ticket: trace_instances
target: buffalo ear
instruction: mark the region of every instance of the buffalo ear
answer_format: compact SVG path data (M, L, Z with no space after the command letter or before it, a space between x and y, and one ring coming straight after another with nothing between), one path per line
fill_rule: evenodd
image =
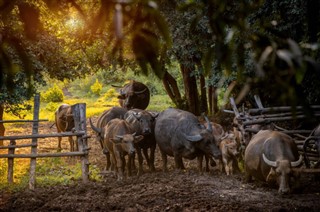
M110 141L115 144L117 144L121 143L122 139L118 137L114 138L110 138Z
M276 179L276 173L273 167L270 169L270 171L266 179L266 182L274 182Z
M137 143L141 141L144 137L143 135L137 135L139 136L135 136L134 139L134 143Z

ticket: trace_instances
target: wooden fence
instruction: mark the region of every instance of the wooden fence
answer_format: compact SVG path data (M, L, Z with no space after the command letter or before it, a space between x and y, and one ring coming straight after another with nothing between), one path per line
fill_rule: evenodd
M238 122L236 127L242 128L246 132L255 134L260 130L249 127L252 125L258 124L259 125L271 125L274 130L280 131L292 137L297 146L299 153L304 156L305 160L305 164L307 169L300 169L304 172L320 173L320 168L316 168L310 169L310 160L314 163L319 163L320 159L319 157L319 153L315 147L314 141L320 137L318 136L311 136L313 129L304 129L294 130L286 129L275 124L286 121L290 121L303 120L307 118L307 117L304 113L302 106L297 106L296 109L295 114L292 113L292 106L269 107L265 108L262 103L259 96L255 95L255 101L258 108L254 108L246 110L243 108L241 113L238 109L234 99L231 96L230 101L233 111L227 110L224 112L233 113ZM320 105L310 105L310 107L314 112L313 116L319 118L320 116Z
M39 122L44 120L39 120L39 114L40 98L38 94L34 97L34 109L33 120L25 120L1 121L5 123L16 122L33 122L32 135L6 136L0 136L0 140L9 140L10 142L8 146L0 146L0 149L8 149L8 154L0 154L0 158L8 158L8 168L7 179L9 184L13 183L13 176L14 158L30 158L29 189L34 190L36 182L36 162L37 158L50 157L62 157L79 156L81 160L82 180L85 184L89 179L89 164L88 157L89 149L87 144L86 121L86 103L79 103L72 106L72 111L74 119L75 124L75 128L73 132L69 132L49 134L38 134L38 130ZM76 136L78 144L79 150L75 152L53 153L38 153L38 138L61 137L67 137L69 136ZM24 147L31 147L31 154L15 154L15 149ZM31 139L31 144L25 144L17 145L16 140L21 140L24 139Z

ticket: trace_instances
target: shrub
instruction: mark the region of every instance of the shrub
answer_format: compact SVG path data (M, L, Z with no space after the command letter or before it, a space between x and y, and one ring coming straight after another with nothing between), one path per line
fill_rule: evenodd
M110 100L115 97L117 97L118 94L115 89L111 88L104 94L103 99L106 100Z
M97 78L95 82L90 88L92 93L98 96L99 96L102 89L102 84L98 82L100 81L98 80Z
M41 99L45 102L63 102L64 98L63 92L61 88L59 88L55 83L54 86L42 94L41 95Z
M56 111L57 107L58 109L59 104L58 103L50 102L46 105L45 110L46 108L46 112L47 111L53 112Z

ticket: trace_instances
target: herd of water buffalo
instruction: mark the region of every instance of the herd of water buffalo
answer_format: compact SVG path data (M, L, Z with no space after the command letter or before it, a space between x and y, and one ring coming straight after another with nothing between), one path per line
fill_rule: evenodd
M113 107L101 114L95 124L90 120L90 125L96 135L96 141L99 142L107 160L106 168L115 171L118 180L123 180L125 173L130 177L133 167L136 153L138 157L138 175L143 174L143 154L150 171L155 171L154 161L156 147L160 149L163 165L163 170L167 172L167 156L173 157L176 169L184 169L183 158L191 160L197 158L199 171L209 171L209 165L216 165L228 175L233 174L235 169L239 169L238 164L239 157L244 157L245 179L249 182L251 178L272 183L277 183L281 194L290 193L292 183L299 177L296 168L303 166L303 158L298 152L297 146L291 137L279 131L268 130L261 130L246 142L242 133L235 127L233 132L226 132L221 125L212 122L204 115L204 122L190 112L178 109L170 108L160 112L151 112L146 110L150 99L150 90L142 83L133 81L120 88L118 99L121 107ZM74 126L70 105L63 104L57 109L55 122L58 132L71 131ZM77 149L71 137L69 137L71 151ZM246 144L245 149L241 151L240 144ZM61 148L60 138L58 148ZM205 160L205 167L202 166Z

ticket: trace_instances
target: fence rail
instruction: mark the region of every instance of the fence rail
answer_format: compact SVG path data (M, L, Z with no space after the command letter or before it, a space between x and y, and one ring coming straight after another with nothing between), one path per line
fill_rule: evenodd
M5 146L0 146L0 149L8 149L8 154L0 154L0 158L8 158L8 170L7 179L9 184L13 183L13 176L14 158L30 158L29 189L34 190L36 182L36 162L37 158L52 157L71 157L80 156L82 173L82 180L85 184L89 179L89 165L88 156L90 148L88 148L87 142L87 138L89 138L86 133L86 107L85 103L79 103L72 106L72 112L75 124L74 131L70 132L57 133L49 134L38 134L38 126L39 122L48 120L43 119L39 119L39 112L40 98L38 94L34 97L34 115L33 120L12 120L0 121L0 122L5 123L28 122L32 122L33 125L32 130L32 135L3 136L0 136L0 141L6 140L10 141L9 145ZM76 136L78 144L79 150L75 152L42 153L38 153L38 138L64 137L68 137L70 136ZM16 154L14 149L20 148L24 148L27 147L31 147L31 154ZM23 144L17 145L15 140L21 140L24 139L31 139L31 144Z

